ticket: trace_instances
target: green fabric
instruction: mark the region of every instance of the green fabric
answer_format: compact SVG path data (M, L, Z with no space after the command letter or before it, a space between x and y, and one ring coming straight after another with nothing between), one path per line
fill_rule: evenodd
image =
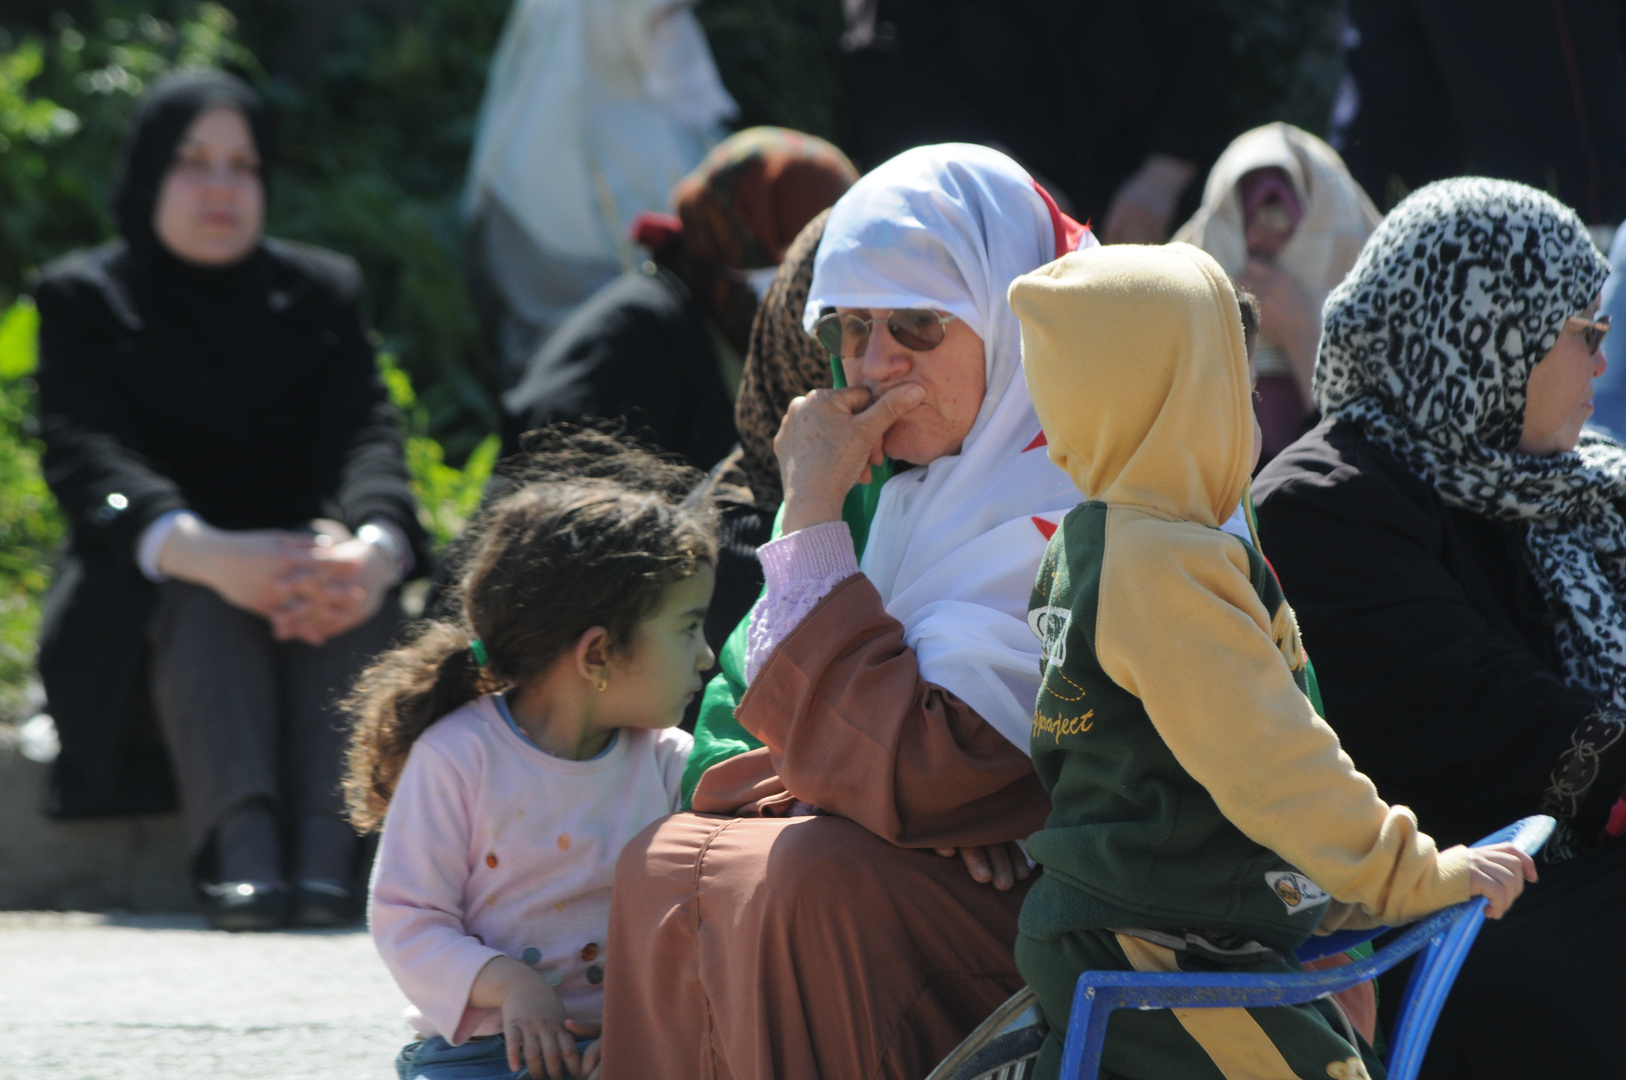
M1035 710L1032 745L1034 767L1053 804L1044 827L1028 839L1029 854L1046 868L1024 903L1019 922L1024 932L1045 940L1073 931L1119 926L1194 927L1239 934L1275 948L1291 949L1303 942L1320 922L1330 897L1274 852L1250 839L1225 818L1209 794L1178 763L1137 698L1106 675L1097 657L1096 634L1109 507L1088 501L1068 513L1049 542L1029 605L1029 618L1044 638L1045 672ZM1254 546L1238 538L1247 551L1250 581L1266 611L1276 614L1286 603L1274 574ZM1303 665L1292 673L1300 690L1309 693Z
M694 742L682 779L682 809L690 809L694 789L705 769L716 763L760 746L760 742L743 729L734 716L734 710L745 689L743 682L744 658L749 620L748 616L740 621L727 639L719 657L721 670L706 687L694 731ZM778 535L777 522L774 536Z
M693 793L703 772L714 764L763 745L741 726L734 712L745 691L744 674L749 612L728 636L718 659L721 670L705 688L694 732L694 744L682 778L682 807L690 810ZM842 516L852 534L856 555L861 558L882 488L895 472L890 459L873 468L871 482L854 486L846 496ZM836 388L846 385L839 366L832 357L832 375ZM782 534L783 506L773 524L771 539L778 539Z
M1103 1046L1102 1074L1184 1080L1224 1080L1225 1076L1256 1075L1269 1071L1242 1052L1221 1066L1170 1009L1113 1011ZM1085 970L1134 970L1116 934L1103 930L1075 932L1044 941L1022 932L1016 939L1015 956L1019 970L1037 997L1051 1029L1037 1063L1036 1080L1051 1080L1058 1075L1063 1041L1078 978ZM1222 1021L1246 1026L1254 1023L1281 1055L1293 1075L1304 1077L1359 1077L1350 1059L1357 1056L1372 1080L1382 1080L1387 1075L1377 1053L1357 1035L1355 1046L1346 1039L1343 1019L1334 1003L1322 999L1298 1005L1248 1008L1231 1013ZM1223 959L1180 948L1173 951L1176 968L1185 972L1230 972L1275 975L1297 973L1301 967L1293 957L1280 951Z

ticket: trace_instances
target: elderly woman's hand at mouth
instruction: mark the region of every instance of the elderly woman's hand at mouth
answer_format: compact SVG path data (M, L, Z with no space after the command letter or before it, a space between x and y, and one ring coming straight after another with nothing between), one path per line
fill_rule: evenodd
M846 494L853 485L870 480L872 466L883 462L882 437L895 422L922 403L927 393L921 385L910 383L891 388L876 397L863 387L816 390L791 402L774 442L783 480L784 500L783 534L788 534L816 524L840 520Z

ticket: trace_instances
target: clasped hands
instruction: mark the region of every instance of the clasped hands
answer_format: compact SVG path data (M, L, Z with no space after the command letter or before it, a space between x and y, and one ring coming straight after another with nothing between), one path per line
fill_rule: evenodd
M275 640L297 640L316 647L372 618L399 576L389 554L377 545L356 538L344 525L328 520L313 521L309 532L274 529L219 530L195 518L182 518L159 553L159 568L167 575L209 587L229 603L268 620Z

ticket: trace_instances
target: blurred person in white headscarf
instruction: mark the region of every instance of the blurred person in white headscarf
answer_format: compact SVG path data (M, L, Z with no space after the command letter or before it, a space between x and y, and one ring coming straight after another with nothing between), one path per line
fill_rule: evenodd
M1256 357L1257 390L1255 408L1265 438L1261 467L1300 435L1314 410L1312 389L1323 301L1350 269L1381 216L1336 152L1319 138L1292 125L1276 122L1248 131L1234 140L1210 170L1201 207L1173 238L1207 250L1235 280L1258 296L1262 310L1261 341Z
M516 0L498 45L478 123L463 205L470 226L471 262L484 318L498 355L501 386L511 386L540 345L574 308L613 278L643 260L627 238L633 220L640 212L665 210L670 190L724 134L722 123L738 114L738 107L724 88L690 0Z

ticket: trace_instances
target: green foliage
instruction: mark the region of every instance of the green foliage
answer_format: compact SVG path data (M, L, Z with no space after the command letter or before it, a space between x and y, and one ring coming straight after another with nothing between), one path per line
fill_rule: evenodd
M264 89L282 121L282 159L270 222L273 231L347 252L360 259L371 290L375 322L418 390L429 433L442 442L450 460L461 461L498 424L490 390L492 366L466 286L458 205L486 70L508 8L509 0L428 0L413 20L389 19L380 8L349 4L329 47L304 76L273 79Z
M789 126L839 141L847 110L839 81L841 5L834 0L705 0L696 7L727 87L742 107L740 126L765 123ZM1338 46L1341 0L1219 0L1238 26L1231 42L1241 70L1235 109L1240 131L1274 120L1284 120L1324 136L1332 103L1342 72Z
M39 615L38 600L48 580L50 559L64 531L62 519L40 473L40 446L27 430L33 407L34 385L28 377L35 367L34 327L38 318L30 303L15 303L0 319L0 717L11 713L32 668Z
M406 420L406 459L421 520L439 553L460 535L478 506L499 452L500 440L496 434L487 435L469 455L461 469L446 464L441 444L426 435L429 414L415 393L410 379L388 352L379 354L379 370L394 403Z
M37 339L39 320L38 312L31 298L25 296L17 300L0 319L0 381L9 382L31 375L36 371L38 363Z

